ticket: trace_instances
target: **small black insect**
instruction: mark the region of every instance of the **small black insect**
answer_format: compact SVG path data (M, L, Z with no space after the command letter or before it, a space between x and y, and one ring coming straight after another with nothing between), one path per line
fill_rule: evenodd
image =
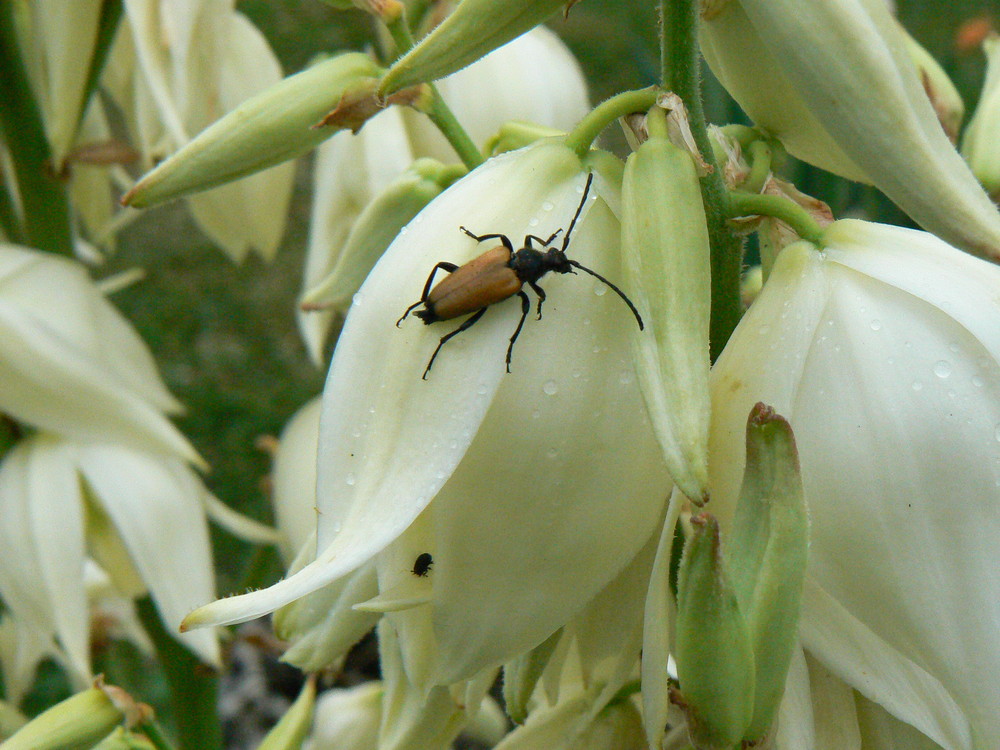
M411 572L418 577L426 577L430 571L433 564L433 556L429 553L426 552L419 554L415 561Z
M507 347L506 368L509 374L513 346L521 331L530 309L530 301L522 286L527 283L538 297L536 318L541 320L541 310L546 294L536 282L549 271L563 274L574 273L579 269L597 278L619 295L634 315L641 331L644 327L640 314L631 301L620 289L601 275L566 256L571 234L585 204L593 179L591 172L588 177L582 199L564 236L561 249L549 246L563 230L558 230L545 239L530 234L525 236L523 247L515 251L509 238L502 234L475 235L463 226L460 230L478 242L499 238L501 243L461 266L447 262L439 262L430 273L419 301L408 307L396 323L397 328L414 309L422 305L414 314L427 325L473 313L456 329L441 338L428 363L422 377L426 378L442 346L453 337L470 328L481 319L488 307L516 295L521 298L522 315ZM451 274L432 288L435 275L439 269ZM533 242L540 243L543 249L535 249Z

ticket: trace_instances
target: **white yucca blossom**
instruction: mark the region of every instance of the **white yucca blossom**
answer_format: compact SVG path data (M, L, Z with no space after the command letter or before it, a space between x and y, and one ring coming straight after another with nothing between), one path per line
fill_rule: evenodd
M658 528L670 482L639 391L624 328L637 323L622 300L590 276L550 274L541 281L548 297L542 321L528 319L514 349L510 373L505 372L505 353L522 311L517 297L493 306L474 328L446 344L425 381L421 377L440 338L458 325L449 322L427 326L412 318L395 325L405 306L418 297L430 270L442 259L462 265L488 248L461 233L459 224L484 233L503 232L518 241L527 233L546 235L567 227L581 201L588 167L556 139L492 159L435 199L391 246L357 295L338 344L324 394L319 444L318 551L315 561L269 589L216 602L191 614L187 626L246 620L303 597L372 561L377 572L378 596L355 607L384 614L397 631L407 674L418 690L470 680L541 643L580 612L633 561ZM597 167L593 187L572 235L569 256L611 279L619 278L619 190ZM422 553L433 555L433 566L425 577L411 572Z
M215 588L203 495L207 493L196 474L181 461L112 444L80 443L40 433L19 442L0 462L0 540L7 556L0 570L0 593L12 616L33 628L35 633L58 641L75 678L83 682L91 678L89 649L90 619L84 575L87 554L99 561L119 592L132 597L150 593L169 631L175 632L185 614ZM213 632L180 636L206 662L218 665L219 653Z
M714 367L711 454L712 511L726 519L738 494L744 462L743 431L747 412L759 400L771 405L793 426L811 523L809 561L801 625L802 644L807 653L835 677L948 750L987 750L1000 746L1000 696L994 681L1000 666L1000 581L994 547L1000 532L1000 278L998 267L964 254L928 233L844 219L825 229L822 250L802 241L781 252L766 284ZM786 705L783 732L797 729ZM798 714L802 723L813 721L806 709Z
M281 67L260 31L234 8L235 0L164 3L153 0L125 0L126 17L102 80L124 113L130 135L145 158L148 167L179 149L199 132L252 95L281 81ZM208 236L236 261L241 261L252 250L267 260L273 258L284 229L294 170L294 163L285 163L252 176L185 198L195 219Z
M450 164L458 158L434 125L422 114L391 107L367 123L357 136L341 132L318 148L314 171L314 195L303 287L305 292L319 284L334 266L351 226L363 208L418 157L431 157ZM507 120L526 120L559 129L570 129L589 109L585 80L576 60L555 34L541 26L496 50L465 69L437 82L438 89L474 142L481 145ZM317 364L324 362L323 346L335 315L333 311L298 312L298 323L311 357Z

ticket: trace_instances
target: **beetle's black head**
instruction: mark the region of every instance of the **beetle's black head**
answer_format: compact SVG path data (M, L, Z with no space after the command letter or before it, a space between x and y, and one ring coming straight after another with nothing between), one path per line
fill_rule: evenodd
M559 273L573 273L573 267L570 263L564 251L556 248L549 248L544 255L542 261L546 271L551 271Z

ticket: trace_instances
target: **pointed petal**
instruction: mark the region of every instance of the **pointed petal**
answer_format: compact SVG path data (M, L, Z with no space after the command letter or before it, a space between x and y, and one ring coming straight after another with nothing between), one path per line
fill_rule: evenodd
M53 437L38 435L19 444L7 457L0 472L0 545L8 559L0 569L0 590L15 616L31 622L42 631L55 632L78 678L90 678L89 615L83 584L84 540L83 504L72 449Z
M200 497L206 491L192 471L178 462L115 446L93 445L80 448L80 469L86 480L115 524L154 600L168 630L175 633L183 617L196 605L214 597L213 571L207 525ZM177 636L209 664L219 664L218 646L213 632L205 632Z

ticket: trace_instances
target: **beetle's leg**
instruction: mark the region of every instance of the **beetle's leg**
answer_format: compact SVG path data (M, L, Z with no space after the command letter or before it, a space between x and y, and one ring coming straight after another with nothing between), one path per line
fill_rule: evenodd
M423 374L422 379L426 380L433 363L439 352L445 343L453 337L466 330L476 323L483 315L488 308L483 307L461 324L458 328L442 337L432 355Z
M547 238L546 240L534 235L526 235L524 245L529 248L532 248L531 240L534 240L540 243L544 247L549 246L563 230L559 229Z
M542 303L546 300L546 295L543 289L534 282L528 282L531 287L538 297L537 310L537 320L540 320L542 316L541 312L542 308Z
M524 291L520 291L516 294L521 298L522 308L522 314L516 329L511 337L506 356L506 370L509 374L513 347L521 331L527 316L530 310L530 301L527 295ZM534 289L535 287L532 283Z
M500 239L502 244L511 252L512 256L515 252L510 240L506 235L500 234L496 234L476 235L463 226L459 226L461 231L478 242L482 242L491 239Z
M396 326L399 327L402 321L416 308L425 303L431 289L435 275L438 270L444 270L450 273L454 272L458 267L456 264L448 262L439 262L432 270L425 284L420 300L408 307L402 316L396 321Z

